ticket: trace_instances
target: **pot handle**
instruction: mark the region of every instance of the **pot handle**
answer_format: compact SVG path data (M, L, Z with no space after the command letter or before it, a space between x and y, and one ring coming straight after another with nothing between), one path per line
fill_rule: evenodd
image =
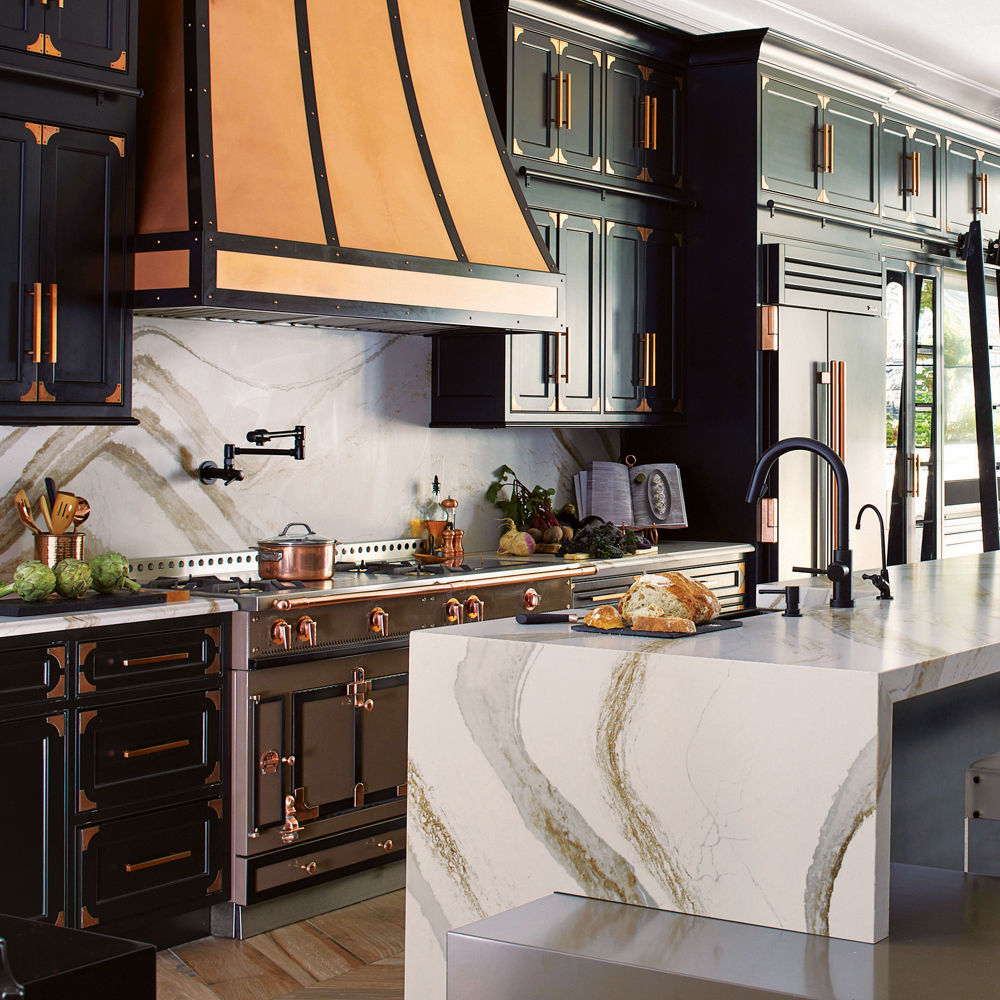
M258 562L273 562L280 563L283 557L282 552L266 548L259 546L255 546L258 553Z
M303 522L289 522L282 530L279 534L279 538L285 536L289 529L294 526L300 526L306 529L306 535L312 535L314 533L310 526ZM298 536L290 536L294 538Z

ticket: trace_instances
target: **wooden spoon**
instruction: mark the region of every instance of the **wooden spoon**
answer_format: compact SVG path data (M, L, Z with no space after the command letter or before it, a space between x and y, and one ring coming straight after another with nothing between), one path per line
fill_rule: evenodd
M71 493L59 492L56 497L56 501L51 513L52 532L56 534L64 534L73 523L74 516L78 503L77 497Z
M76 531L78 526L85 522L91 513L91 508L88 501L81 497L77 497L77 506L73 518L73 531Z
M47 496L44 492L40 498L40 507L49 532L52 533L52 521L51 512Z
M15 496L14 502L20 518L25 525L35 534L40 534L40 530L35 523L32 515L31 508L24 490L19 490Z

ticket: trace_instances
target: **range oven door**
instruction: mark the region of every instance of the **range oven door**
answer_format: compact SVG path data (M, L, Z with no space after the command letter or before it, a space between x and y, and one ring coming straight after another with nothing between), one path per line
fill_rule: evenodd
M234 810L234 842L237 855L249 856L405 814L408 651L406 647L295 662L269 662L265 668L234 672L234 715L236 730L237 771L243 771L242 783L234 777L234 788L246 791Z

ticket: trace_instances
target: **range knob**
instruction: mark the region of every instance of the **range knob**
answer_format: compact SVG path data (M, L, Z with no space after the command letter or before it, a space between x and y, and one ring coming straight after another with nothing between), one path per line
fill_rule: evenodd
M484 619L485 615L485 607L484 602L475 595L471 595L465 602L465 612L469 621L479 621Z
M523 604L525 611L530 612L536 610L541 601L540 595L532 588L528 588L523 595Z
M388 625L389 615L382 607L376 607L369 613L369 627L371 632L384 636L388 636Z
M463 609L461 603L455 598L451 596L446 603L445 607L447 620L449 624L461 624L463 619Z
M279 618L272 623L270 630L271 642L287 650L291 647L292 635L292 629L288 622L283 619Z
M317 623L310 616L304 616L298 620L297 627L297 633L300 640L311 646L315 646L317 641Z

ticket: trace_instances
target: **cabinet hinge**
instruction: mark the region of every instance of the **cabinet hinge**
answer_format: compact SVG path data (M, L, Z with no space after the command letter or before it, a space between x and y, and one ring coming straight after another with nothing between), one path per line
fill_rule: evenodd
M757 522L757 541L764 543L777 543L778 518L777 498L767 497L758 501L757 508L758 513Z
M758 310L758 328L757 349L763 351L778 351L778 305L759 305Z

